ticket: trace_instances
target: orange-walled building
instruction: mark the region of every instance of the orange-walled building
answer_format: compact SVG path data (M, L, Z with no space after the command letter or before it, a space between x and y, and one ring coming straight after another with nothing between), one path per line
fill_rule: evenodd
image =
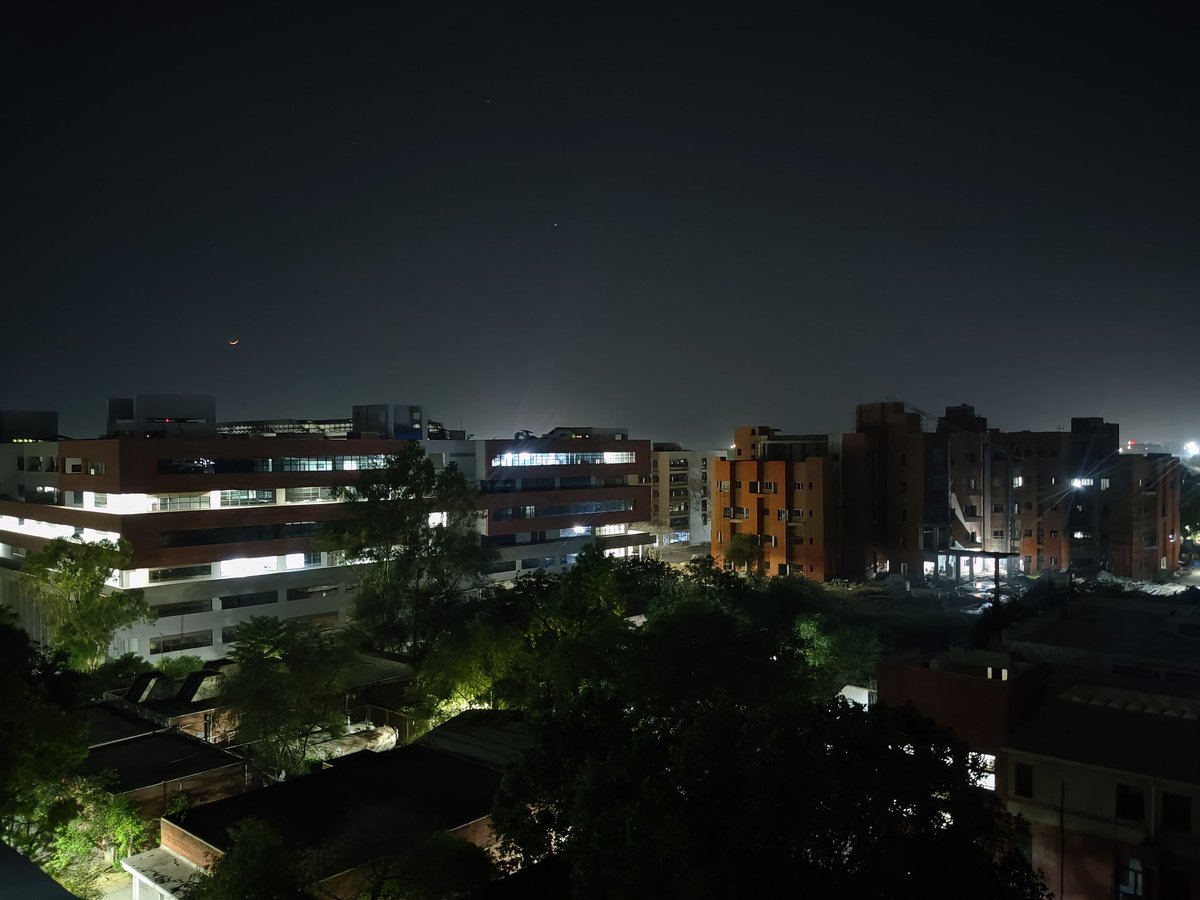
M737 565L752 564L771 575L800 574L820 581L836 577L859 579L885 571L905 576L992 577L999 557L1009 573L1055 570L1108 571L1127 577L1150 579L1175 570L1179 557L1179 460L1164 454L1122 454L1116 425L1097 418L1072 418L1070 431L1000 433L969 406L950 407L936 421L936 431L923 430L923 414L895 401L859 405L853 433L786 435L767 425L737 427L727 459L715 460L712 470L713 519L711 553L719 562L732 565L726 554L733 540ZM748 559L739 534L754 537L758 560Z

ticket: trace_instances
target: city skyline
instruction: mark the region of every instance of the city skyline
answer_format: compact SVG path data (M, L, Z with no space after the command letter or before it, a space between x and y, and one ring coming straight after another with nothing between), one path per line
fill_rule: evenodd
M23 10L10 32L8 118L16 126L5 153L7 261L0 288L32 316L5 346L0 408L58 408L67 432L91 433L103 397L141 392L215 392L224 417L338 416L350 402L414 402L483 436L595 421L700 447L723 445L735 424L756 421L812 431L845 431L853 404L894 397L933 413L966 401L1003 427L1057 428L1077 414L1120 422L1123 437L1183 443L1200 429L1188 403L1200 189L1193 162L1200 147L1193 100L1195 10L1167 4L1130 10L1049 11L938 9L762 9L747 17L718 6L575 9L365 5L353 13L291 3L227 15L52 5Z

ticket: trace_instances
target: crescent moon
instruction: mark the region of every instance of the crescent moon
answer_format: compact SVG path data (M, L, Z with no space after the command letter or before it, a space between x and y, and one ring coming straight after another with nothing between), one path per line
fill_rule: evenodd
M231 346L235 346L239 343L239 339L233 339L226 342Z

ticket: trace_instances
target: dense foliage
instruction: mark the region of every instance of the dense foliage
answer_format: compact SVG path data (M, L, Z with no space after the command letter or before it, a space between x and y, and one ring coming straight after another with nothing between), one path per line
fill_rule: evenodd
M633 560L614 561L593 550L565 576L522 579L467 625L444 639L458 665L440 667L439 677L461 673L460 696L524 708L538 745L506 776L493 819L510 859L528 862L558 851L569 861L578 897L675 896L789 896L798 885L824 896L1043 897L1045 890L1019 850L1021 827L979 789L965 747L911 711L876 708L868 713L832 698L846 682L865 683L881 651L876 635L848 621L820 587L799 579L741 578L697 562L680 572ZM625 619L631 597L646 597L646 623L638 627ZM430 691L447 683L422 673ZM428 661L437 663L443 644L438 643Z
M140 589L114 590L107 584L115 571L130 568L131 546L123 540L116 544L106 541L87 543L60 538L49 541L42 550L29 558L22 570L22 575L34 594L46 625L51 647L64 652L72 667L82 671L92 671L104 662L114 636L119 629L140 622L153 621L154 616Z
M360 561L360 583L355 595L354 618L371 643L380 650L409 650L418 658L444 626L451 608L467 589L476 585L489 565L492 554L480 545L477 530L476 489L453 464L439 470L417 442L408 442L380 468L363 470L355 486L334 489L338 498L353 501L351 518L331 527L328 544L347 559Z
M345 693L342 677L354 655L346 634L323 631L312 624L295 620L283 621L270 617L253 617L238 627L236 648L232 656L238 663L223 674L223 696L237 722L237 742L245 747L256 764L272 777L306 772L313 758L312 749L318 739L339 736L345 731Z
M77 773L87 754L86 730L78 722L76 707L81 678L65 669L61 656L34 648L26 633L6 618L0 618L0 714L0 839L40 865L79 897L90 898L99 896L99 882L107 867L97 848L110 848L123 855L141 848L150 838L153 828L123 799L107 793L101 780L83 778Z

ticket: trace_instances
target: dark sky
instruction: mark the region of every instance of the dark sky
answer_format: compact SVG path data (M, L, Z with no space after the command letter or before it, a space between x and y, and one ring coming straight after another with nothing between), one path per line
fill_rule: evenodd
M343 415L354 402L422 403L429 414L484 437L563 424L629 425L639 436L719 447L739 422L771 423L794 431L849 430L855 402L894 397L935 413L947 403L972 402L1000 428L1052 428L1080 414L1120 421L1124 438L1176 440L1200 435L1195 393L1200 259L1200 23L1194 4L785 4L489 3L39 4L3 25L3 347L0 361L0 408L59 408L69 434L100 431L108 394L214 392L222 418Z

